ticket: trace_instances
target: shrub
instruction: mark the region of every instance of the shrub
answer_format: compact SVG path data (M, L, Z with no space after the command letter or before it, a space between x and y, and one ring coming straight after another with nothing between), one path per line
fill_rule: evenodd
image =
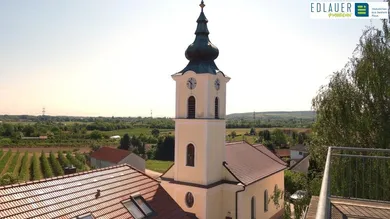
M40 166L40 162L38 156L37 157L34 151L32 158L32 179L35 180L39 180L43 178L42 175L41 167Z
M86 158L84 154L76 153L75 154L76 159L83 163L84 164L86 164Z
M62 151L58 151L58 158L59 162L63 168L64 167L70 166L70 163L68 159L67 161L67 159L64 155Z
M69 152L67 152L66 157L71 163L73 165L77 168L78 171L82 171L86 170L86 169L83 164L84 163L82 163L77 159Z
M22 162L19 175L19 180L26 181L29 179L28 168L29 168L28 157L28 152L26 151L22 159Z
M8 161L12 154L12 153L11 149L9 149L2 159L0 161L0 173L2 172L6 165Z
M43 151L41 153L40 159L42 167L44 177L47 178L53 177L53 174L52 169L50 165L48 160Z
M62 167L61 166L61 165L55 156L53 152L50 152L49 158L50 160L51 166L53 171L56 176L60 176L64 175L64 172Z
M1 177L0 181L0 185L8 185L12 184L17 183L18 180L17 179L12 173L6 173Z
M18 158L19 160L20 153L18 150L17 152L13 157L10 164L9 165L7 171L7 173L11 173L11 175L14 171L17 164Z

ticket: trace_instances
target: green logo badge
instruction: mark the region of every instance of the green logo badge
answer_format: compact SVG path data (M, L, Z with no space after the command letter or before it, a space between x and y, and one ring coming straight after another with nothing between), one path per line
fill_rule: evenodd
M369 5L366 3L355 3L355 16L358 17L368 17L369 15Z

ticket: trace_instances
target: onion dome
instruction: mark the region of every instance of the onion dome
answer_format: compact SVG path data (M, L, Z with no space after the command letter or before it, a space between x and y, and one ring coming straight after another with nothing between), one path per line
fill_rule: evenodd
M189 60L189 64L181 71L178 73L184 73L191 70L199 74L203 73L207 73L216 74L219 70L214 61L219 55L219 51L217 47L211 43L208 37L209 33L207 26L208 21L203 11L205 5L203 0L200 5L201 9L201 12L197 21L198 25L195 33L196 37L194 42L190 45L189 45L185 53L186 58Z

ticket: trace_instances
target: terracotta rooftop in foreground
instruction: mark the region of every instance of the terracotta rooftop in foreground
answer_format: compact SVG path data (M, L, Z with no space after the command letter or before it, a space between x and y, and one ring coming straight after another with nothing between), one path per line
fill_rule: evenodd
M122 202L130 200L130 196L137 194L143 197L155 215L153 218L167 219L171 218L178 219L188 219L189 217L160 185L157 181L126 164L122 165L100 169L37 181L0 187L0 218L12 218L21 219L37 217L38 218L72 218L91 212L94 218L133 218L129 211ZM96 199L97 190L100 190L100 195ZM135 198L138 201L143 198Z
M331 198L332 213L331 218L343 218L344 215L346 219L347 218L363 218L380 219L389 218L390 212L390 203L384 203L373 201L367 201L350 199L338 198ZM317 209L318 201L319 201L318 196L313 196L311 200L307 214L306 219L315 219Z
M287 164L285 163L279 158L265 147L261 145L253 146L245 142L226 143L226 157L227 167L230 172L240 181L244 184L248 185L285 169L286 169Z
M125 150L108 147L103 147L99 149L91 154L91 157L96 158L94 159L108 161L112 163L117 163L124 159L126 157L131 154L131 152Z

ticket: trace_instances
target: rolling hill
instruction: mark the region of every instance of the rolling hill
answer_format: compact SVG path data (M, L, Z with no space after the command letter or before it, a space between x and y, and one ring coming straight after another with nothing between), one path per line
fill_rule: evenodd
M316 115L315 111L273 111L271 112L255 112L255 118L264 120L271 119L282 119L286 120L293 119L305 119L314 120L316 116ZM242 120L240 119L247 120L253 120L253 112L249 112L245 113L235 113L227 115L227 119L230 120Z

